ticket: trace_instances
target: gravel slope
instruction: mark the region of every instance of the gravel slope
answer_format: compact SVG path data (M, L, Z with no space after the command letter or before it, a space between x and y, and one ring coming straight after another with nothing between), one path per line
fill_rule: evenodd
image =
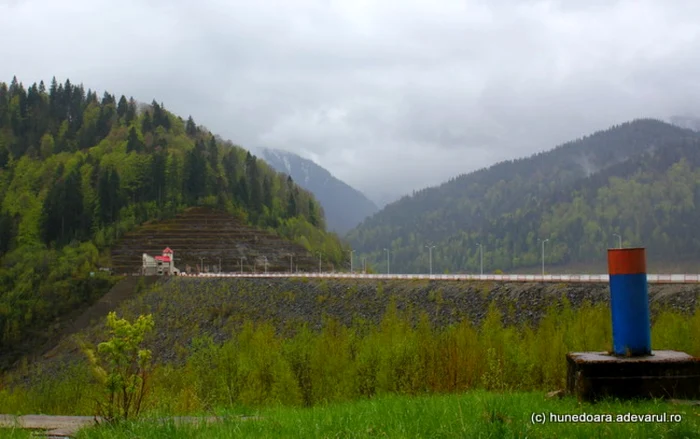
M180 362L193 337L210 334L218 342L226 339L247 320L272 323L280 333L291 333L298 323L305 322L312 328L321 328L324 317L331 317L345 324L350 324L357 319L375 323L380 321L390 303L394 302L398 310L411 310L414 317L424 311L436 327L447 325L466 319L478 324L486 314L491 303L496 304L504 313L506 323L537 323L550 305L560 303L565 296L575 308L585 302L606 304L609 299L608 284L540 284L446 281L413 281L266 279L211 279L174 277L155 284L154 288L122 303L117 309L118 315L132 318L144 313L153 313L157 329L149 341L156 361ZM653 314L662 309L672 309L683 312L693 312L700 293L700 285L653 285L649 286L650 300ZM68 337L39 362L51 369L71 358L82 357L72 337ZM93 343L104 338L104 324L100 323L81 332L79 336Z

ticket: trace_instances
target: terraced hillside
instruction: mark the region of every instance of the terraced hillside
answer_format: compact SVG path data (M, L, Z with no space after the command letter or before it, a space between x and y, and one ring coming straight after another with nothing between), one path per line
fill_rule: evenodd
M142 263L142 254L160 255L164 248L169 247L174 251L175 266L184 273L188 265L191 272L205 271L216 272L220 263L223 272L238 271L242 269L247 272L263 272L267 261L267 270L271 272L289 272L291 262L295 271L305 272L318 271L319 260L298 244L284 240L274 234L246 225L232 215L206 207L193 207L172 219L145 224L124 235L111 251L112 267L115 273L135 273L140 270ZM333 268L325 264L322 269L327 270Z

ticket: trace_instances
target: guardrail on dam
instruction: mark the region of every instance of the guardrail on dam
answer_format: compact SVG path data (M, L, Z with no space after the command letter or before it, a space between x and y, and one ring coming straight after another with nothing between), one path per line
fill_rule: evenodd
M184 277L217 277L240 278L314 278L337 279L379 279L410 280L438 280L516 282L525 282L536 283L540 282L557 283L609 283L609 274L549 275L502 275L492 274L478 275L456 274L373 274L351 273L202 273L200 274L183 274ZM651 283L664 284L668 283L675 284L700 283L700 274L647 274L647 281Z

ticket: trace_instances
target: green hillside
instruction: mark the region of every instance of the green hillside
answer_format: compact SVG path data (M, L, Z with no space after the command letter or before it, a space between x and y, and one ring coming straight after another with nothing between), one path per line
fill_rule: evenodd
M195 124L191 117L185 120L170 113L154 100L150 105L142 105L124 96L118 98L106 92L101 96L69 81L60 84L54 79L47 88L43 82L26 88L15 78L10 84L0 83L0 350L12 349L23 339L34 337L49 328L55 318L65 312L92 302L115 282L96 268L109 265L109 248L126 232L147 221L173 217L189 206L209 206L232 214L247 224L276 233L312 251L322 251L326 260L340 264L347 256L338 237L325 231L325 221L321 207L311 194L297 186L291 179L276 172L245 150L218 138Z
M636 120L523 159L504 162L451 180L440 186L426 189L397 201L365 221L348 235L352 247L372 259L379 271L387 269L384 248L391 249L391 270L397 272L428 272L429 254L426 245L434 245L433 264L436 271L477 272L481 269L479 244L483 244L484 271L523 269L529 267L536 272L541 259L541 240L547 239L544 262L551 266L604 260L605 250L618 244L616 234L622 235L625 246L644 246L648 248L650 261L693 258L700 261L700 241L693 228L700 213L700 141L697 133L654 120Z

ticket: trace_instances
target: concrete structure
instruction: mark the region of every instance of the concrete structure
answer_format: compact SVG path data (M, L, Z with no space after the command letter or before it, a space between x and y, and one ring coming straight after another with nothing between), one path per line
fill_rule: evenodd
M153 257L143 252L142 261L142 275L179 275L181 271L174 266L174 255L172 250L168 247L162 251L162 255Z
M604 397L627 398L698 398L700 394L700 359L678 351L651 351L650 321L645 250L641 248L628 249L608 249L608 264L613 333L613 352L567 353L567 391L582 400L596 400Z
M660 398L697 399L700 393L700 359L678 351L662 350L664 351L653 351L652 355L624 357L616 356L606 352L567 353L567 392L574 394L581 400L591 401L607 397L623 398Z

